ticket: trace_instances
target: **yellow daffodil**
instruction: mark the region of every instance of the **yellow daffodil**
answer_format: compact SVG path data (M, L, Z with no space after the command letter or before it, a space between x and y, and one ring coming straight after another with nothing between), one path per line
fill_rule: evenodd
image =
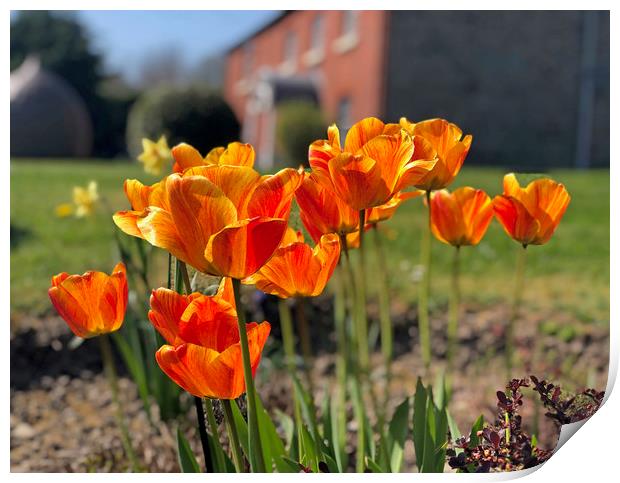
M165 136L162 135L157 142L151 140L146 138L142 139L143 152L139 155L138 160L143 163L145 172L155 175L161 174L163 168L172 161L172 155Z
M79 218L90 216L94 212L95 205L99 198L97 183L96 181L90 181L87 187L85 188L77 186L73 188L73 201L76 207L75 212L75 216Z

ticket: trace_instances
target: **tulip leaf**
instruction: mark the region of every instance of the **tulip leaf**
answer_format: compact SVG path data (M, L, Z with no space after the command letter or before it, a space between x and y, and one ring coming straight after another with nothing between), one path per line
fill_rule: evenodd
M256 399L259 425L264 458L265 463L268 471L272 468L272 460L278 472L288 472L288 466L282 461L282 457L286 454L284 444L277 432L276 428L264 407L259 396Z
M198 473L202 472L187 440L179 429L177 427L177 446L179 464L183 473Z
M276 408L275 415L284 433L285 442L285 446L288 450L290 452L292 445L295 429L294 422L292 418L287 414L280 410Z
M414 398L413 427L413 434L414 448L416 456L416 463L420 472L422 469L424 459L425 443L425 435L427 431L426 415L427 411L427 393L425 388L422 383L420 378L418 378Z
M371 458L367 456L365 460L366 466L372 473L384 473L385 471Z
M470 447L477 446L480 442L479 438L477 433L483 429L484 424L484 420L483 415L480 415L473 425L470 434Z
M234 423L237 430L239 442L244 453L249 462L250 461L249 440L249 436L247 423L240 410L236 400L230 404L232 411Z
M407 397L396 409L388 428L388 434L387 438L388 452L390 459L389 468L393 472L399 472L401 468L403 460L404 445L406 440L409 429L410 400Z

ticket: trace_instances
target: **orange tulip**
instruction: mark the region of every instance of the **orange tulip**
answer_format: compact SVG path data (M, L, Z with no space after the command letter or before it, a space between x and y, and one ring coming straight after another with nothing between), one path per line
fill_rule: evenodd
M494 198L493 205L495 215L508 235L525 246L530 244L539 245L545 244L550 239L558 225L570 201L570 196L563 185L550 179L540 179L530 182L526 188L521 188L514 173L505 175L503 185L504 194Z
M468 187L462 187L450 193L446 190L436 191L431 198L431 229L436 238L445 243L455 246L474 245L478 244L484 235L493 217L493 207L489 196L483 191Z
M335 193L352 208L357 211L378 206L388 202L399 190L415 184L435 167L436 160L418 160L411 137L396 124L385 124L377 118L366 118L352 126L346 136L344 148L341 148L338 128L333 124L328 130L328 140L319 140L312 143L309 149L309 161L317 180L325 188Z
M276 251L273 256L260 270L243 282L247 284L255 284L260 291L283 298L300 296L311 297L319 295L324 289L338 262L340 251L340 245L338 236L334 234L323 235L313 250L304 242L303 235L289 228L282 244Z
M435 159L436 163L433 169L419 180L414 186L425 191L438 190L448 186L459 172L471 146L472 136L468 135L464 136L460 128L454 124L442 119L432 119L413 123L402 117L399 125L412 136L419 139L424 148L416 146L416 150L419 151L419 159Z
M49 296L53 305L75 335L84 338L88 338L115 331L121 327L125 316L128 294L125 265L120 261L114 268L110 276L103 272L89 271L81 275L70 275L64 272L52 277L52 285L48 291Z
M216 295L208 296L196 293L186 296L164 288L154 290L151 296L151 309L148 317L168 343L160 348L156 354L156 359L161 369L181 387L195 396L225 399L236 399L245 392L245 386L237 317L232 292L231 278L224 278ZM247 325L251 368L254 375L260 361L262 351L270 331L270 324L266 322L259 323L253 322Z
M186 169L199 166L224 165L253 167L255 158L255 151L251 145L237 142L229 143L227 148L221 147L214 148L203 158L199 151L188 144L184 143L179 144L171 150L174 161L173 172L182 172Z
M332 192L326 189L316 180L316 176L313 174L305 178L295 195L296 200L300 210L300 217L304 226L314 241L318 244L322 235L332 233L339 235L344 235L358 230L359 222L359 212L354 210Z
M304 172L291 169L284 169L274 175L262 176L250 167L224 165L220 166L201 166L187 169L182 173L175 173L148 188L135 180L126 181L125 190L133 210L117 212L114 216L115 223L127 234L145 239L153 245L167 250L174 256L201 271L216 276L225 276L240 279L255 273L271 256L278 247L286 229L291 203L295 192L303 180Z

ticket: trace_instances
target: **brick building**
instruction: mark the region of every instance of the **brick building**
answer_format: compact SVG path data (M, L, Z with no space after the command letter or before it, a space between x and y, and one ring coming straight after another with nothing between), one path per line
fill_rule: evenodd
M609 12L545 11L518 12L494 11L444 12L420 11L286 11L228 51L225 70L225 95L243 124L243 139L257 146L260 166L271 167L275 154L275 124L278 104L290 99L307 99L318 103L328 118L345 128L358 119L372 115L393 121L404 115L414 120L432 117L444 117L454 121L475 137L469 162L480 164L497 164L539 170L562 166L609 167Z

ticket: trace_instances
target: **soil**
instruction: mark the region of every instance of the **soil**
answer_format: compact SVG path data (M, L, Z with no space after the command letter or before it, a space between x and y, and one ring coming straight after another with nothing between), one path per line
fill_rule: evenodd
M123 451L107 381L103 376L97 341L87 340L74 348L74 338L62 320L57 315L39 318L14 315L11 321L11 471L16 472L122 472L131 469ZM606 384L609 350L608 327L601 324L586 324L563 312L541 313L520 316L516 333L517 361L529 361L516 367L513 377L523 377L532 374L555 382L570 390L578 390L587 385L602 390ZM459 348L453 377L450 410L462 432L467 431L478 415L483 414L488 421L494 419L496 412L495 391L503 389L507 381L503 363L503 329L508 316L508 308L498 305L489 307L469 306L462 311L459 329ZM428 375L420 363L415 308L395 301L392 310L395 350L388 414L408 395L413 394L418 375L430 382L445 366L445 319L442 311L432 318L432 343L434 363ZM176 423L161 424L155 406L150 423L143 409L134 384L127 376L118 357L121 394L134 446L146 470L152 472L179 472L176 451ZM312 343L315 354L313 376L317 389L315 397L318 408L334 386L334 344L331 327L331 299L320 296L307 306L307 317L311 323ZM273 323L271 342L266 349L257 378L257 387L266 407L272 411L277 408L292 414L289 381L279 368L279 324ZM250 301L256 320L277 321L277 307L271 297L256 296ZM541 447L554 448L559 430L539 410L538 440ZM180 418L181 428L198 456L200 451L192 402L186 398L187 418ZM380 395L385 389L381 386L383 367L379 352L372 356L372 378ZM522 412L526 429L532 429L535 413L531 398ZM409 444L405 449L406 469L413 470L413 448ZM378 317L378 309L370 301L369 314L371 321ZM370 333L377 333L374 323ZM353 435L355 424L349 426Z

